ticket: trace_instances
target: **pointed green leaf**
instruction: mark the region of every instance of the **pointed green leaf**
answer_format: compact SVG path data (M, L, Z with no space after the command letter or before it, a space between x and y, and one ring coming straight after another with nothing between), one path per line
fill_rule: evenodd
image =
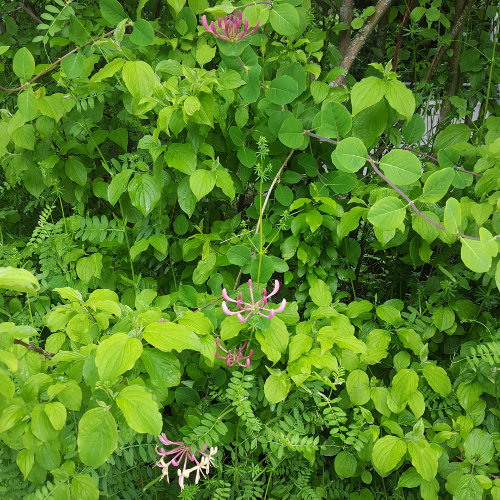
M422 167L417 157L413 154L407 151L398 149L394 149L382 157L379 163L379 165L385 176L393 183L397 185L407 185L416 181L421 177L422 171Z

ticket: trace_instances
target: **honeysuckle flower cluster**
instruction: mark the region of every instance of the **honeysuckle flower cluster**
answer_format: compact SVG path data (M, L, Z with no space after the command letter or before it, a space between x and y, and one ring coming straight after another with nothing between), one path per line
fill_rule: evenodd
M250 359L253 355L253 350L251 349L249 354L245 356L243 353L249 341L245 341L243 345L238 349L235 347L233 351L229 351L223 348L220 344L219 336L216 339L216 344L217 346L215 356L221 359L226 359L227 366L230 367L236 364L242 367L248 368L250 365ZM223 356L219 355L219 349L227 354Z
M249 28L248 18L243 21L243 14L241 10L223 18L216 18L220 33L217 29L213 20L209 25L205 15L202 16L202 24L205 29L219 38L224 41L237 42L252 35L259 28L260 21L258 21L256 26L248 32ZM243 23L243 28L241 29Z
M283 299L279 307L275 309L267 308L268 299L277 293L280 286L278 280L275 280L275 285L273 291L268 295L266 289L263 289L263 296L257 303L254 299L252 280L248 281L251 303L243 302L242 299L242 293L240 292L237 300L230 298L227 293L226 289L223 289L222 294L223 299L225 299L222 303L223 312L227 315L237 315L241 323L245 323L252 314L257 314L263 317L271 319L274 315L283 311L286 305L286 299ZM233 311L229 310L226 301L236 304L238 311ZM264 315L263 311L269 313ZM247 313L245 317L242 313Z
M156 447L156 453L160 456L160 460L155 464L162 469L162 478L166 477L168 482L170 482L169 471L170 466L177 468L178 479L180 488L183 489L185 479L189 478L190 474L196 472L195 480L195 484L199 484L200 476L204 476L209 473L209 468L214 462L213 456L217 453L218 447L211 447L207 454L206 451L208 446L206 444L204 450L196 449L193 451L191 447L182 442L176 442L170 441L164 432L157 438L164 444L168 446L174 446L174 448L168 451L163 448ZM195 456L199 453L199 459ZM167 463L167 457L171 457ZM194 463L194 466L189 467Z

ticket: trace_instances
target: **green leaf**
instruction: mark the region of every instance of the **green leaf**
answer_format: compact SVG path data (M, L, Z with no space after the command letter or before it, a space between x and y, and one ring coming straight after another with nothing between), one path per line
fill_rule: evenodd
M425 411L426 407L424 398L421 392L417 390L410 395L408 399L408 405L416 418L420 418Z
M222 167L219 167L215 172L216 180L216 184L231 201L235 198L235 191L233 179L228 171Z
M495 451L492 436L488 433L481 429L473 429L464 441L465 458L476 466L486 465L492 461Z
M193 172L190 176L189 181L191 190L196 197L198 201L203 198L212 191L215 185L216 179L214 173L208 170L198 169Z
M367 151L365 146L361 140L355 137L351 137L342 140L338 143L336 149L332 152L331 157L333 163L338 169L347 172L357 172L360 168L364 166L367 160Z
M309 290L309 294L313 302L318 306L322 307L326 307L330 305L332 301L332 295L328 286L323 280L317 279L312 285Z
M96 253L88 257L83 257L77 261L76 267L76 271L79 278L86 283L88 283L92 277L100 278L100 274L102 269L102 254Z
M78 427L78 439L77 437L79 455L81 460L85 465L96 468L103 464L111 455L118 445L118 433L115 420L107 409L100 407L96 407L86 412L80 420Z
M407 448L405 442L401 439L395 436L387 435L376 441L372 451L372 463L381 474L387 474L393 470L398 464L405 454Z
M250 248L244 245L237 245L232 247L228 250L226 255L229 262L242 268L250 265L252 261L252 256Z
M409 441L408 448L411 458L412 464L425 481L431 481L436 477L438 465L438 460L441 454L441 448L437 445L431 446L426 440L421 440L417 441Z
M289 346L289 363L299 358L302 354L307 352L311 349L312 345L312 338L307 335L302 333L298 333L292 337Z
M454 198L449 198L446 203L445 207L444 218L444 225L447 231L455 235L459 230L462 221L461 208L460 202Z
M64 114L64 104L63 97L60 93L56 95L52 95L39 98L37 102L40 112L44 115L54 119L56 122L60 120Z
M354 336L354 328L346 316L338 313L331 318L330 317L331 326L327 326L323 327L319 330L317 338L321 346L321 352L322 354L328 351L335 344L339 346L340 348L349 350L356 353L366 353L366 344Z
M109 26L115 26L123 19L128 17L120 3L116 0L99 0L99 8L104 19L105 19Z
M418 375L413 369L402 369L396 373L392 380L392 387L390 392L391 396L396 403L400 405L406 402L412 393L416 391L418 386Z
M129 385L121 390L116 398L116 402L118 406L122 411L129 426L138 433L148 433L156 436L160 434L162 429L162 417L154 400L152 394L140 385Z
M21 93L19 95L17 99L17 104L20 112L22 116L25 120L32 120L36 116L38 109L37 100L35 94L32 89L28 87Z
M128 169L124 169L113 177L107 189L108 201L114 206L122 194L126 191L129 180L134 170Z
M30 51L25 47L21 47L16 53L13 59L13 70L16 75L23 80L29 80L34 73L35 69L35 62L33 57Z
M274 104L283 105L291 103L298 95L298 84L291 76L283 75L272 80L266 93L267 99Z
M113 76L121 69L125 62L122 58L116 58L107 64L96 73L90 78L90 83L96 83L100 82L105 79Z
M344 106L336 102L330 102L324 106L321 112L316 115L313 121L313 127L315 127L315 132L323 137L332 138L338 138L346 136L352 128L352 120L351 115Z
M160 387L173 387L179 385L181 380L181 374L180 363L177 357L172 352L165 352L155 349L144 349L142 353L141 358L150 377L151 383Z
M463 142L467 142L470 138L471 132L470 128L466 125L462 123L458 124L453 124L449 125L437 135L435 140L433 146L434 151L438 151L447 147Z
M134 367L136 360L142 355L142 344L140 340L135 338L130 338L126 333L116 333L104 339L97 348L95 361L99 374L99 378L103 381L114 381L120 375Z
M44 410L49 419L50 423L56 430L61 431L65 425L66 421L67 414L66 409L62 403L58 402L50 402L45 404Z
M384 81L378 78L372 76L363 79L354 85L351 91L352 112L353 116L357 114L361 111L379 102L384 97L386 89L386 85Z
M156 75L150 65L143 61L127 61L124 65L122 71L122 77L127 88L134 98L138 100L142 98L151 96L157 83Z
M198 112L201 106L198 98L194 96L188 96L184 102L183 105L183 109L186 114L186 115L191 116Z
M65 163L65 171L67 175L72 181L81 186L85 185L87 181L87 170L84 164L76 157L70 156Z
M426 203L434 203L438 201L447 194L455 174L453 168L445 168L432 173L425 182L423 190L423 194L419 201Z
M168 166L176 169L188 175L192 174L196 171L197 161L196 153L189 144L171 143L168 148L165 154L165 160Z
M6 289L12 291L24 293L36 294L40 288L40 285L38 281L32 273L24 269L19 269L8 266L10 267L0 267L0 288Z
M97 485L89 474L77 474L72 477L71 484L73 498L81 500L98 500L100 495L98 486Z
M136 20L133 25L133 30L130 36L130 40L136 45L142 47L148 46L153 44L154 40L154 30L151 24L147 21L141 18Z
M402 126L402 134L405 141L409 145L419 142L422 138L425 132L426 127L424 119L418 114L414 114L411 119Z
M164 352L169 352L173 350L180 352L187 349L191 350L200 351L201 347L200 341L198 336L188 328L172 323L152 323L145 327L143 336L145 340L153 346Z
M19 468L22 473L25 481L34 464L34 455L33 451L28 449L24 449L17 454L16 458L16 462Z
M30 150L34 150L35 142L35 135L33 125L29 124L25 124L18 128L13 131L11 137L14 143L18 146L22 148Z
M160 199L161 195L161 192L153 176L146 174L136 175L128 185L128 191L133 206L140 210L144 216L147 216L154 208Z
M346 387L347 391L352 403L356 405L362 405L366 403L370 400L370 387L368 375L364 371L360 370L354 370L348 375L346 382Z
M416 181L421 177L422 171L422 167L417 157L413 154L407 151L398 149L394 149L382 157L379 163L379 165L386 177L393 183L397 185L407 185Z
M61 62L61 66L68 79L72 79L77 78L83 74L85 61L83 55L79 52L76 53L71 55L66 58Z
M275 404L279 402L284 400L288 394L290 390L291 384L290 379L287 373L283 372L280 376L272 374L269 376L264 384L264 394L266 398L270 404Z
M403 222L405 217L406 211L405 207L401 201L396 197L388 196L377 201L370 209L368 213L367 218L374 226L381 230L388 231L398 228Z
M481 241L472 240L464 238L461 238L461 257L464 264L470 269L475 272L482 273L489 271L492 262L492 258L490 253Z
M303 132L303 126L301 121L294 117L295 116L289 115L283 122L278 133L278 137L281 142L286 146L290 148L299 149L303 149L304 145L306 144L305 139Z
M294 35L298 32L300 25L300 20L298 11L291 5L287 3L281 4L274 4L270 14L270 22L272 27L278 34L288 36Z
M401 115L405 117L408 122L411 119L415 110L415 99L412 92L405 86L405 84L397 80L388 80L386 83L385 97L391 107L397 111Z
M323 221L323 217L321 213L319 211L315 210L311 210L306 213L306 221L309 226L312 233L314 233L321 225Z
M280 360L281 356L286 350L289 340L289 334L286 325L282 320L275 316L270 321L270 326L265 330L257 331L256 338L259 342L263 351L266 355L268 359L274 363L278 362Z
M480 483L476 476L467 474L462 476L458 484L458 488L454 492L454 500L479 500L483 498L483 488Z
M246 325L241 322L236 315L232 315L234 316L229 316L224 319L221 324L220 333L222 340L228 340L238 335L238 334Z
M399 478L397 486L398 489L402 487L409 488L414 488L419 486L422 482L422 478L414 468L410 466L410 468L403 472Z
M429 364L426 364L423 368L423 375L427 382L434 391L444 397L448 396L451 391L451 383L449 378L445 370L441 367Z
M334 468L337 475L342 479L354 477L357 467L357 461L354 455L347 451L342 451L335 456L334 464Z

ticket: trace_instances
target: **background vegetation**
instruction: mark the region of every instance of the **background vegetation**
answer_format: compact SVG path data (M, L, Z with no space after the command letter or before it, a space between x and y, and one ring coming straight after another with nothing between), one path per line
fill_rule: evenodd
M0 497L7 499L187 498L198 499L500 499L500 387L499 262L500 220L499 11L495 2L474 0L432 1L275 0L248 2L193 0L27 0L23 2L4 0L0 6L0 385ZM175 470L161 483L155 448L160 432L193 448L218 447L210 474L196 485L193 474L180 491ZM222 289L250 301L249 278L257 299L278 280L280 288L267 307L286 299L286 308L269 320L254 313L245 324L221 311ZM202 27L203 14L209 23L240 10L256 33L237 42L224 41ZM216 358L216 338L234 354L248 340L249 368Z

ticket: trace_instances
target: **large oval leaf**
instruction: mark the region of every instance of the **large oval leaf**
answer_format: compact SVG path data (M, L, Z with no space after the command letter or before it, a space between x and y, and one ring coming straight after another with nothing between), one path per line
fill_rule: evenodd
M406 452L407 447L403 440L395 436L385 436L378 440L375 444L372 451L372 460L373 464L381 474L386 474L395 468Z
M98 407L87 411L82 417L79 423L78 430L78 447L80 459L84 464L94 468L98 467L106 461L116 448L118 443L118 433L116 423L109 411L102 407Z
M379 164L386 177L393 183L397 185L407 185L416 181L421 177L422 171L422 167L417 157L411 153L405 150L395 149L382 157Z
M398 228L402 223L405 217L406 212L405 207L399 199L395 197L390 196L377 201L370 209L366 218L376 227L385 231L389 231Z

